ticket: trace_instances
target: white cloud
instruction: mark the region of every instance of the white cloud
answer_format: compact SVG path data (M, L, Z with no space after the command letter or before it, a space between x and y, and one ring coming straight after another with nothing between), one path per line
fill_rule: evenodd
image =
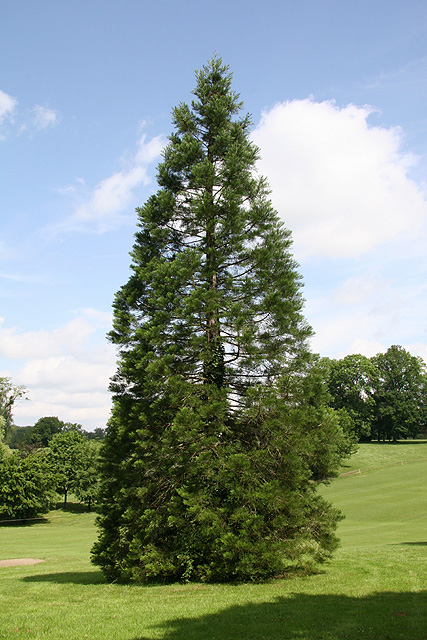
M101 233L115 228L127 220L127 215L131 202L135 197L136 188L148 186L152 180L147 169L160 154L165 144L164 136L157 136L147 141L145 133L139 138L135 154L127 163L127 167L100 181L93 189L91 193L78 204L71 215L53 228L54 232L92 230ZM58 190L64 195L74 194L78 193L78 187L62 187ZM82 184L81 178L79 184L80 188Z
M34 118L34 125L37 130L44 130L52 126L55 126L58 122L59 118L58 111L45 107L36 104L32 110Z
M15 384L21 384L28 387L30 402L19 402L14 411L15 422L20 425L33 424L41 417L47 415L55 415L64 421L80 422L85 429L92 429L98 426L104 427L110 413L111 401L108 390L109 380L116 370L116 349L105 340L105 332L111 325L111 314L91 309L83 309L68 323L51 331L23 331L17 328L6 328L4 319L0 318L0 358L9 365L1 371L1 375L11 376Z
M402 302L396 290L393 289L392 282L388 279L377 277L371 277L366 271L363 275L350 277L344 280L333 292L331 297L332 301L341 306L351 306L356 309L361 307L366 304L371 305L372 309L380 309L384 315L388 315L395 309L400 307Z
M90 338L99 327L106 327L105 323L98 320L96 314L91 319L90 312L83 310L80 315L62 326L52 331L32 331L22 332L18 327L3 328L4 318L0 318L0 356L10 359L34 359L61 356L65 352L79 356L84 348L85 341Z
M50 389L38 389L30 391L30 401L20 401L14 411L14 421L20 426L31 426L41 417L48 416L56 416L66 422L76 422L82 425L85 430L92 431L98 427L105 428L110 415L109 394L76 394L72 396L68 394L59 395L53 394Z
M262 118L251 137L261 149L260 172L267 177L272 188L272 201L286 225L293 233L296 254L299 259L315 256L331 258L359 256L403 234L416 236L427 217L427 203L423 191L408 175L416 160L414 156L403 151L403 136L400 129L369 126L368 118L372 113L372 108L349 105L341 109L332 102L316 103L311 98L278 104L263 113Z
M307 315L316 333L312 341L312 347L315 352L332 357L340 358L352 353L361 353L369 357L381 351L385 351L393 344L402 345L415 355L422 355L421 347L423 338L426 334L426 312L425 289L405 279L386 277L371 274L369 270L373 266L370 262L362 274L348 277L334 287L328 287L319 294L314 286L307 297ZM421 337L417 347L413 341L416 336Z
M425 363L427 363L427 345L424 341L424 343L420 342L416 342L416 343L407 344L405 347L411 354L422 358Z
M25 380L28 387L34 389L54 389L59 388L63 392L82 395L88 392L95 392L102 388L106 389L108 382L106 371L110 365L107 348L104 362L93 362L89 353L89 358L84 360L72 355L66 355L33 359L26 362L20 371L20 377ZM51 397L51 392L45 397Z

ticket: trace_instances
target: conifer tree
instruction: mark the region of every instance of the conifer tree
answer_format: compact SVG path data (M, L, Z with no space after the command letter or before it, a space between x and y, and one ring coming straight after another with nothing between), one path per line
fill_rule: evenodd
M302 314L301 278L290 250L291 238L271 205L267 182L255 172L258 150L249 139L251 117L240 115L242 104L231 88L230 70L216 56L196 74L197 83L191 105L181 104L173 110L174 129L158 169L159 190L138 211L138 226L132 256L132 276L116 295L111 340L119 349L119 368L112 382L114 408L102 449L102 488L99 536L91 555L110 580L258 580L281 574L291 566L324 560L336 546L334 530L340 515L316 493L317 483L334 474L346 441L334 413L322 399L322 384L310 373L312 360L306 343L312 332Z

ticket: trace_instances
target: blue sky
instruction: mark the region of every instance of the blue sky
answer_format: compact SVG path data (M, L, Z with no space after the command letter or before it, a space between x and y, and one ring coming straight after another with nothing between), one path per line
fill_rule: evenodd
M111 323L111 305L115 292L127 279L136 218L134 209L156 190L156 167L167 135L171 132L170 110L181 101L190 101L195 72L216 52L233 70L235 87L253 118L253 138L261 150L260 170L271 181L273 203L294 237L294 253L305 283L306 315L316 333L311 347L323 356L342 357L350 352L372 355L397 343L427 360L426 265L427 243L427 4L420 1L264 0L99 1L3 0L0 5L0 320L0 374L28 387L30 399L16 406L15 423L27 426L46 414L82 424L86 430L105 425L111 408L107 382L115 369L115 350L104 340Z

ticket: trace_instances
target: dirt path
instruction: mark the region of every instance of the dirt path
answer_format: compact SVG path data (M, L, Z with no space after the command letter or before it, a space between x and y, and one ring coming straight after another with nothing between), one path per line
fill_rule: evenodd
M29 565L36 564L44 562L44 560L31 558L21 558L17 559L14 559L0 560L0 568L3 567L18 566L25 565Z

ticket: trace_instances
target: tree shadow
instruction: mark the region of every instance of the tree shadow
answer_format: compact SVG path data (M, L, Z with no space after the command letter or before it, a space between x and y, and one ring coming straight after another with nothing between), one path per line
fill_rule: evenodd
M278 597L273 601L265 603L254 603L241 606L236 605L219 612L195 618L179 618L167 621L155 629L155 636L165 640L382 640L427 640L427 592L417 593L395 593L385 592L358 598L336 595L320 595L292 594L288 597ZM132 640L151 640L144 636L136 636Z
M0 521L0 528L15 527L20 527L18 528L27 527L31 527L36 525L45 524L49 524L49 520L48 516L41 516L32 518L13 519Z
M79 513L88 513L89 511L87 505L83 503L77 502L69 501L65 507L63 501L59 501L52 507L56 511L61 511L65 513L75 514Z
M97 585L102 584L106 584L106 580L101 570L95 570L94 571L78 572L67 572L43 574L43 573L22 577L21 580L25 582L51 582L59 584Z
M395 543L396 546L402 545L413 546L427 546L427 542L425 542L419 541L421 542L405 542Z
M415 440L407 439L409 440L400 439L395 442L391 441L386 441L386 442L374 440L368 442L363 444L368 444L373 446L378 445L392 445L393 447L397 447L400 445L422 445L427 443L427 439L413 439Z

